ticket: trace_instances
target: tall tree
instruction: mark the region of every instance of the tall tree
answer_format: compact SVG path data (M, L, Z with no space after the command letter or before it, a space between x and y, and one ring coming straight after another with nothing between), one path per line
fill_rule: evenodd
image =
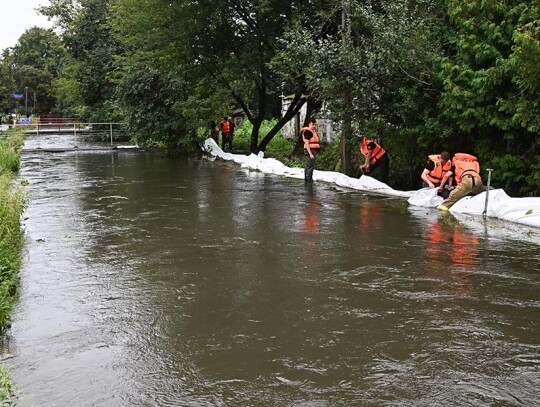
M172 3L161 0L118 0L114 6L115 15L113 23L119 39L133 50L152 55L151 59L159 59L159 70L173 72L179 66L185 68L190 90L190 102L205 105L211 92L223 95L223 89L230 95L222 100L221 115L228 113L235 107L240 107L253 126L250 149L254 151L265 148L269 141L289 119L293 117L306 100L301 89L292 82L288 87L294 95L294 102L285 116L259 144L259 133L261 122L279 112L284 79L276 76L268 64L276 53L278 45L277 40L281 36L286 24L300 8L301 3L312 3L280 0L266 1L247 1L235 2L223 0L183 1ZM191 109L192 113L197 114L196 109Z
M460 128L468 136L464 144L480 155L486 164L495 166L494 181L511 194L522 195L531 191L537 194L540 189L540 178L537 174L540 167L539 151L540 145L540 104L538 88L539 36L538 22L540 18L540 8L539 3L519 0L483 2L448 0L448 12L452 29L450 38L452 47L447 57L442 61L440 75L444 87L440 107Z
M5 113L9 113L11 104L11 94L13 90L12 66L11 63L11 49L8 48L3 51L0 60L0 117Z
M400 140L398 145L392 147L392 139L399 140L405 117L404 104L408 100L409 120L413 110L426 101L421 97L415 104L410 100L415 91L420 95L432 86L431 80L432 62L437 52L437 41L433 41L436 0L416 1L364 1L352 0L332 3L319 12L325 16L320 22L333 25L335 31L329 35L318 37L300 26L292 27L283 38L287 48L282 57L285 62L304 73L309 91L325 102L327 115L337 123L341 123L343 169L352 173L348 146L352 147L351 131L365 131L370 135L392 136L386 140L394 150L401 149L412 144L418 131L409 134L406 140ZM417 122L422 112L416 111ZM304 60L303 67L297 63Z
M316 91L308 85L308 79L315 63L316 66L320 61L313 57L318 53L317 44L327 37L338 35L338 26L335 1L321 0L301 2L295 6L294 12L286 22L284 31L276 41L276 51L269 65L271 69L281 82L282 93L289 96L292 106L296 103L295 109L289 111L281 119L287 123L306 102L306 113L304 125L307 125L308 121L313 115L320 114L322 103ZM295 154L303 149L303 141L299 131L293 153ZM274 135L272 131L261 141L261 150L265 147Z
M90 121L98 121L119 119L114 96L115 88L111 76L116 67L115 58L122 55L123 50L111 34L108 22L110 0L51 0L50 6L40 8L42 13L56 20L58 25L62 30L62 39L70 55L69 68L65 72L67 77L58 84L62 86L62 96L70 100L82 101L83 106L78 106L75 110L88 116L83 118ZM60 101L60 105L64 107L71 105L65 101Z
M53 30L33 27L23 33L14 47L4 54L1 63L7 75L2 81L5 87L12 92L25 92L25 102L30 114L34 109L36 114L47 115L54 110L56 104L55 89L55 81L58 77L63 64L66 51L60 40Z

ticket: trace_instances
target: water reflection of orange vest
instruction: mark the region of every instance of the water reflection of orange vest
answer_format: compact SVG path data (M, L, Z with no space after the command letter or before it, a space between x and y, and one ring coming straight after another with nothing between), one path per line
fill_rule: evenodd
M440 155L433 154L435 155L429 155L428 158L435 164L434 169L428 172L426 176L432 183L436 184L440 184L445 174L451 169L452 163L449 159L445 164L442 164L440 160Z
M460 266L466 268L471 268L477 265L478 244L479 242L478 238L473 234L464 232L455 226L452 243L452 252L451 250L453 265Z
M445 225L436 222L429 225L424 236L427 241L426 253L426 257L431 260L443 260L448 258L448 254L453 265L468 268L472 268L477 264L478 244L478 239L474 234L469 233L457 226Z
M478 238L473 234L469 233L459 226L442 224L436 222L431 224L425 229L424 238L426 241L426 257L427 261L426 273L437 283L437 290L448 290L453 293L459 295L470 295L473 288L473 282L474 274L467 270L473 269L477 265L478 245ZM448 263L459 269L448 267Z
M383 212L383 208L372 202L366 202L360 209L360 216L359 220L361 233L364 235L364 239L367 235L371 235L371 238L378 234L371 233L374 231L381 228L382 224L383 217L382 216Z
M372 151L370 164L374 164L385 154L385 150L378 144L372 140L369 140L365 137L363 137L362 143L360 147L361 152L367 160L367 157L369 152L368 148L368 144L372 142L375 144L375 148Z
M442 244L445 240L448 241L444 236L443 230L440 224L438 222L431 224L428 228L424 229L424 239L427 243L426 248L426 257L431 260L436 260L440 257L442 252L445 252Z
M480 174L480 167L478 161L476 157L469 154L463 153L456 153L452 161L455 168L455 173L456 183L460 184L464 176L469 175L477 178L481 178L479 174Z
M319 217L320 203L317 201L311 201L306 204L306 206L302 215L302 230L309 233L314 234L319 234Z

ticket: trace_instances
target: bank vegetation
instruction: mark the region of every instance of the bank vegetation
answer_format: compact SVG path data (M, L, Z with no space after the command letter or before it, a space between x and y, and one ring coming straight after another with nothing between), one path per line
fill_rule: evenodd
M9 323L13 302L16 296L20 268L23 243L23 232L21 222L21 217L25 207L25 192L23 186L17 187L14 179L19 170L20 162L20 152L23 142L23 136L19 133L13 131L5 133L0 133L0 335L4 335ZM12 405L14 396L14 387L5 368L0 365L0 405Z

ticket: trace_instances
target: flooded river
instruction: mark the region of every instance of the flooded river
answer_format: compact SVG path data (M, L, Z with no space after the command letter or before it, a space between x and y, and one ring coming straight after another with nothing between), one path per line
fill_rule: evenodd
M145 153L120 151L96 153L23 153L21 175L27 179L31 199L25 215L26 249L21 277L20 296L3 350L5 366L10 367L20 390L19 406L466 406L538 406L540 398L540 252L538 244L499 237L468 228L448 214L444 216L431 209L411 209L404 200L369 196L318 183L307 188L302 181L251 172L229 163L177 160Z

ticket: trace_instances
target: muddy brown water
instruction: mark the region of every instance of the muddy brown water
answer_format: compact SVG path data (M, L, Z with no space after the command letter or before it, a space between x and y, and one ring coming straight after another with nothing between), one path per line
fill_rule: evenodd
M317 183L310 189L302 181L253 172L230 163L176 160L146 153L122 152L41 154L23 153L21 176L27 179L31 199L25 215L26 245L18 300L3 348L3 364L10 368L20 390L19 406L532 406L540 404L540 250L535 243L491 235L431 209L410 209L404 200L370 196Z

